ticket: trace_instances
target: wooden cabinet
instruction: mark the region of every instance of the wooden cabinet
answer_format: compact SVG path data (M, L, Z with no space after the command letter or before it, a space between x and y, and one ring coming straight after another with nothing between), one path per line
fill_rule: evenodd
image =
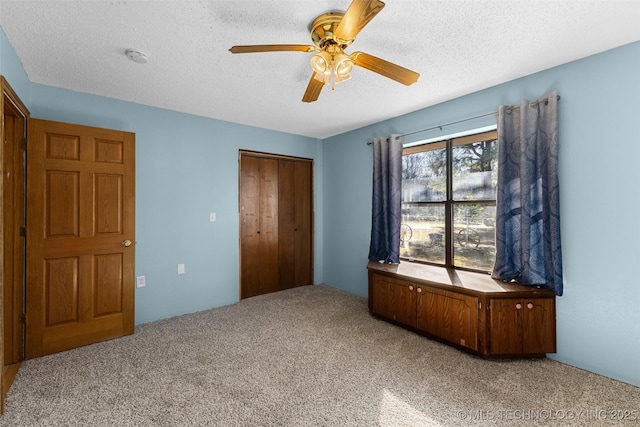
M308 159L301 159L250 152L240 152L240 159L240 295L241 299L304 285L313 284L313 271L312 250L313 246L312 161Z
M371 312L385 318L421 331L433 336L476 350L477 346L477 298L445 291L404 280L400 280L377 274L371 274L370 303Z
M555 294L549 290L496 281L481 273L463 272L445 268L408 263L397 265L386 265L370 261L369 266L369 309L373 314L431 337L483 356L508 357L523 356L542 357L547 353L555 353Z
M555 335L554 308L553 299L547 298L492 298L489 303L490 329L490 353L495 354L530 354L555 352Z

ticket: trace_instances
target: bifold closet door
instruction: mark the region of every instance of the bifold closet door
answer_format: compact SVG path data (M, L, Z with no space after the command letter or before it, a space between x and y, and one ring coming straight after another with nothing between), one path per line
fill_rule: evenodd
M278 160L274 159L242 155L241 160L241 204L240 208L241 230L241 299L279 290L278 256Z
M313 178L311 160L268 155L263 153L241 152L240 157L240 299L305 285L313 284L313 226L312 184Z
M279 222L279 255L280 289L287 289L300 286L313 284L312 257L312 178L311 161L287 160L281 159L279 163Z

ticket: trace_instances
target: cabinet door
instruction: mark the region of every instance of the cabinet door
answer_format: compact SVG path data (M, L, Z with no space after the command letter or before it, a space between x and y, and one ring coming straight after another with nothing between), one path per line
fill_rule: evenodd
M384 276L372 275L372 295L368 296L372 299L372 304L371 308L372 312L379 315L406 325L414 327L416 320L415 286L410 283L398 280L391 279Z
M419 286L417 290L417 316L416 321L418 329L456 344L476 350L478 349L478 301L476 297Z
M555 302L553 298L532 298L523 300L523 353L527 354L546 353L552 353L556 351L555 346Z
M512 298L510 299L492 299L490 305L490 353L495 354L542 354L555 352L555 300L551 298Z
M507 299L493 298L490 303L490 341L489 348L491 354L521 354L523 342L522 329L522 299Z
M419 286L417 290L416 309L417 314L416 319L416 328L430 334L440 336L441 325L442 301L440 297L429 290L429 288Z
M445 317L447 320L447 331L449 335L449 341L476 350L478 349L478 298L460 294L448 293L447 300L447 311L445 311Z

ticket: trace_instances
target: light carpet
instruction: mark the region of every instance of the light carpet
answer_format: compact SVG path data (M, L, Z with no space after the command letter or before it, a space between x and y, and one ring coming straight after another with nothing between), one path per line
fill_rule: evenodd
M367 300L327 286L309 286L251 298L232 305L137 326L134 335L24 362L6 400L5 414L0 419L1 426L434 426L483 425L640 425L640 388L549 360L484 360L377 319L368 314ZM625 422L615 419L624 417L636 419Z

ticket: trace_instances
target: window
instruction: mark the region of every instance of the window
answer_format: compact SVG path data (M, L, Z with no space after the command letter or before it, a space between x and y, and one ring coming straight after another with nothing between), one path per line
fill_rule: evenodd
M492 131L408 147L403 150L403 173L402 216L400 255L402 259L490 272L495 258L495 229L497 173L497 131Z

